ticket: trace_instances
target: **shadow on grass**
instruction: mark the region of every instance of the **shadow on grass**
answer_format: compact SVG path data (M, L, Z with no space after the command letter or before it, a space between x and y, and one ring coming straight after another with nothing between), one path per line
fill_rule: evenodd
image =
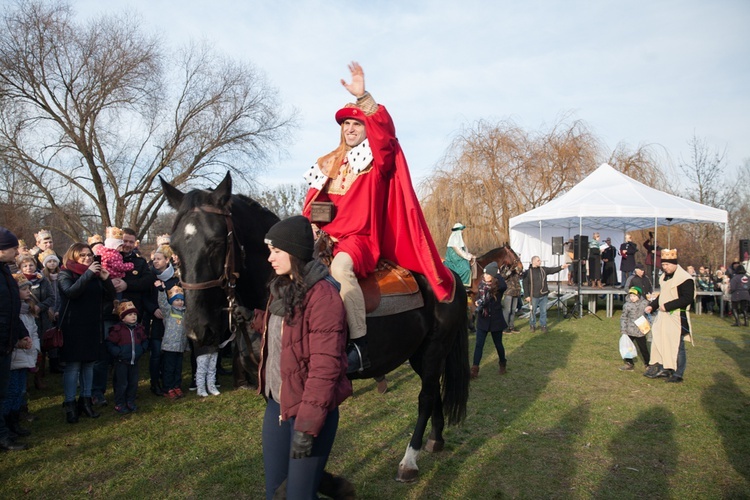
M613 437L609 445L610 455L616 458L610 466L608 473L601 482L598 489L591 497L600 499L622 498L625 491L628 498L670 498L669 489L670 476L676 473L679 453L674 437L676 418L668 408L657 406L642 412L629 424Z
M585 429L590 419L590 411L588 403L582 403L565 413L557 423L551 427L528 432L515 431L516 435L508 440L508 444L504 446L495 454L482 457L481 466L472 471L473 480L470 487L465 492L464 498L562 498L570 496L571 483L576 471L577 460L575 450L578 437ZM439 466L444 469L443 473L447 474L451 473L451 462L441 462ZM481 450L475 449L470 453L481 453Z
M554 371L565 366L575 338L571 333L554 330L547 334L522 334L513 337L523 339L523 344L506 347L508 375L498 376L496 355L485 356L479 377L472 382L465 427L458 429L446 437L446 451L439 455L435 455L432 476L457 475L455 470L464 470L468 467L474 468L465 498L489 497L501 498L505 495L515 496L520 492L528 491L528 472L532 470L545 471L544 462L549 450L545 447L527 446L534 439L525 434L517 437L496 456L482 457L479 470L474 464L476 457L490 441L507 432L514 422L531 408L548 386ZM559 427L542 433L554 436L556 455L559 459L570 463L572 475L573 455L563 449L569 444L568 438L582 430L588 418L588 407L577 407L562 420ZM516 455L522 448L528 456L531 468L524 468L524 477L510 478L497 473L505 460L516 460ZM482 432L467 432L468 427L482 429ZM472 420L481 420L481 424L472 423ZM497 411L501 400L502 412ZM555 470L569 470L567 466ZM470 354L474 347L472 342Z
M723 372L713 373L714 384L704 390L701 398L703 407L716 424L716 429L721 436L724 450L732 467L748 481L750 481L750 413L747 409L748 395L743 392L729 375ZM731 494L726 498L734 498ZM744 490L743 495L748 494Z
M750 378L750 335L746 334L743 334L740 341L738 342L719 336L715 337L715 342L718 348L735 361L743 376Z

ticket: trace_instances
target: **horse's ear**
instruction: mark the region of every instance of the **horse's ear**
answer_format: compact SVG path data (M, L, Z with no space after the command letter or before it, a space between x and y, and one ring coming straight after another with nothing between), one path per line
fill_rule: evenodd
M169 205L176 210L180 207L185 194L175 187L170 184L160 175L159 177L161 182L162 188Z
M231 177L230 172L227 172L226 176L221 182L214 190L212 196L214 201L217 206L221 207L225 207L229 202L231 198L232 192L232 181Z

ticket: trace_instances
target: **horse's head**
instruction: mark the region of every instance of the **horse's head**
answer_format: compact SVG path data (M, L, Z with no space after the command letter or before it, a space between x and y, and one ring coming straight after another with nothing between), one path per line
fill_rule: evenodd
M504 265L508 267L515 267L518 272L521 272L523 269L523 265L520 258L514 250L510 247L509 243L505 242L503 246L504 254L502 258L504 263L499 263L500 268Z
M223 181L214 190L194 190L185 194L161 178L162 187L169 205L178 212L172 229L170 245L179 257L181 280L185 289L186 303L185 321L189 336L202 344L217 344L226 328L227 322L227 294L219 283L224 275L228 252L228 223L231 224L232 178L228 172Z

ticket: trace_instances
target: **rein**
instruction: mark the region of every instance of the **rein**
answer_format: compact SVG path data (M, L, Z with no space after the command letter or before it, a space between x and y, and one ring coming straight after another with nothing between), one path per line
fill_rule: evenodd
M237 327L236 323L238 318L236 296L236 282L240 275L235 269L234 230L232 219L232 214L230 211L206 205L197 207L193 208L192 212L201 212L224 216L227 228L227 248L224 265L223 274L216 279L202 282L192 283L181 281L182 288L186 290L205 290L217 287L223 289L226 295L228 303L227 310L229 314L229 327L231 334L230 338L218 346L222 348L234 339Z

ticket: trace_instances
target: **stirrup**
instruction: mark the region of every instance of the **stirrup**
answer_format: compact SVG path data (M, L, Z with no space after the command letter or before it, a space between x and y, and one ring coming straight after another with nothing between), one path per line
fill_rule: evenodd
M348 362L347 373L351 373L358 372L360 373L364 371L364 363L361 350L359 346L353 341L349 344L355 348L353 349L347 349L347 360ZM357 360L355 361L350 357L356 352ZM354 362L358 362L360 368L353 368Z

